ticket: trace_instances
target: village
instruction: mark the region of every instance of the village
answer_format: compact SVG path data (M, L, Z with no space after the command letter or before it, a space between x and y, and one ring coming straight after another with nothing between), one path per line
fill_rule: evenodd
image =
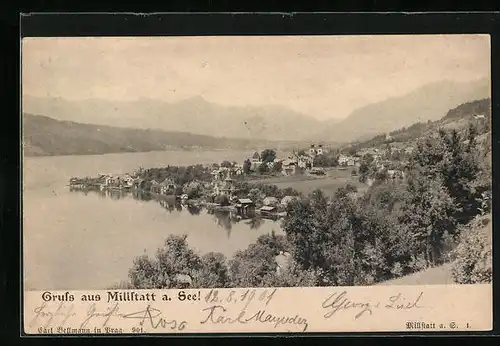
M404 159L414 148L410 146L400 148L393 146L382 148L364 148L354 152L350 148L340 149L325 148L322 144L311 144L307 150L295 150L286 157L277 157L274 150L266 149L260 154L256 153L242 164L224 161L220 164L198 165L198 175L181 182L174 175L153 170L153 176L145 174L144 170L122 174L101 174L93 178L71 178L69 184L71 190L126 191L139 191L147 193L159 200L169 199L186 206L206 209L210 212L221 211L231 212L243 219L257 215L273 219L278 219L285 216L288 203L311 191L300 189L300 185L305 183L314 188L314 180L330 185L335 189L341 182L348 182L360 186L371 186L376 179L377 173L383 172L387 179L404 179L407 163ZM284 184L289 188L266 191L266 187L274 184L279 186Z

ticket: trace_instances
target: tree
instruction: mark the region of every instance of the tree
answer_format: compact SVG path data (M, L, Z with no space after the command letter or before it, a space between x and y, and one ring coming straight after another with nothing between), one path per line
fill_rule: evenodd
M193 287L206 288L223 288L228 286L230 282L228 269L225 256L223 254L215 252L209 252L201 257L201 268L194 274Z
M257 152L256 151L253 155L253 159L260 160L261 158L259 153Z
M305 151L305 150L302 149L298 151L298 156L306 156L307 155Z
M318 155L314 157L313 161L313 165L316 167L328 167L329 165L329 161L326 155Z
M363 183L365 183L366 182L370 172L370 168L367 163L363 161L360 165L359 168L359 181Z
M263 200L266 196L265 195L260 189L256 188L252 188L248 193L248 198L252 200L256 205L261 205L263 201Z
M282 250L283 252L288 251L288 249L289 245L283 235L276 235L274 231L274 230L269 234L265 234L258 237L256 243L265 246L269 248L274 251L273 252L274 256L277 256Z
M266 162L262 162L259 166L258 168L260 173L264 173L268 171L268 166Z
M178 280L178 275L188 275L192 280L194 273L200 270L202 263L200 258L193 250L189 248L186 240L187 236L181 236L169 235L166 240L163 248L158 249L156 257L152 259L145 255L136 258L132 267L129 272L131 283L134 288L155 288L159 289L168 288L177 288L181 286Z
M275 172L279 172L277 173L281 172L282 168L282 162L275 162L273 166L273 171Z
M444 159L441 164L441 174L444 180L444 184L451 196L459 207L455 216L460 223L464 224L472 220L477 213L480 206L478 199L483 191L489 190L489 186L474 186L480 174L479 154L476 141L477 129L471 124L463 137L461 137L456 130L441 135L444 142Z
M226 206L230 204L230 202L228 196L224 195L217 195L214 200L215 202L216 203L221 205L222 206Z
M466 224L478 213L481 206L481 194L491 189L488 183L476 185L481 176L481 165L479 159L479 151L476 140L477 129L471 125L463 135L453 129L449 131L440 130L437 136L428 136L418 141L416 150L412 154L410 158L410 169L419 171L429 179L435 179L442 180L447 192L457 205L454 216L460 224Z
M417 172L414 172L408 181L407 192L407 197L402 207L402 214L400 218L401 223L406 227L413 237L417 254L422 255L428 265L433 265L441 263L442 259L443 240L447 234L453 235L456 230L456 221L453 216L456 211L456 206L440 179L429 179L428 177Z
M257 244L252 244L246 249L242 251L237 251L234 257L229 262L229 271L231 279L231 283L233 287L265 287L271 285L267 282L267 278L275 273L277 268L277 264L275 259L274 250L265 245L256 243Z
M351 154L351 156L356 154L357 153L357 149L354 147L352 147L348 149L347 152L350 156Z
M266 149L264 150L263 150L260 156L261 161L264 163L266 163L273 162L276 157L276 153L274 150L270 149Z
M192 181L185 185L184 189L183 187L183 192L188 195L189 199L195 199L201 197L202 193L202 188L203 188L201 183L197 181Z
M248 159L246 159L243 164L243 171L245 174L249 174L251 171L251 167L252 165L250 160Z
M232 167L232 163L230 161L226 160L224 160L221 164L220 166L223 167L227 168L231 168Z

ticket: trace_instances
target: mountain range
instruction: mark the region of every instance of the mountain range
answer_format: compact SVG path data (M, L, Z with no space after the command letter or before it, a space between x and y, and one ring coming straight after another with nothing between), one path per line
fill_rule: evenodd
M311 116L302 114L283 106L262 106L246 107L224 106L212 103L199 96L172 103L168 103L160 100L143 98L126 102L97 99L67 100L59 98L23 96L23 112L42 115L63 121L76 121L80 123L142 129L146 129L195 134L213 137L263 141L293 141L321 142L330 144L351 142L388 132L419 122L437 120L443 117L448 110L468 101L490 97L490 83L488 78L472 82L462 82L443 81L425 85L403 96L391 98L359 108L346 118L340 121L336 120L321 121Z
M490 97L491 93L490 82L486 78L478 81L466 83L459 83L447 81L442 81L426 85L414 91L400 97L395 97L357 109L343 121L327 126L314 136L323 140L327 139L344 142L367 139L379 134L384 134L400 128L409 126L418 122L435 121L441 119L450 110L461 104L471 101Z

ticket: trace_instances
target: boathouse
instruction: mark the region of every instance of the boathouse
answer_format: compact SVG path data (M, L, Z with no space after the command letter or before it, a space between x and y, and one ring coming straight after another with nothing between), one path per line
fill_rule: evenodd
M262 216L275 216L276 212L277 212L277 208L273 206L264 206L259 209L259 210Z
M245 198L241 198L243 199L238 199L236 204L235 205L236 210L238 214L242 215L246 214L250 211L254 209L255 206L253 201L251 199Z

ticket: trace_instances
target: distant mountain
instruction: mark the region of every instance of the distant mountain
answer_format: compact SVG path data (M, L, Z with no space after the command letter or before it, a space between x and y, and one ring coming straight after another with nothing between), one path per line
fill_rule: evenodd
M490 83L488 79L484 79L474 82L462 83L443 81L426 85L401 97L395 97L376 103L368 105L357 110L341 122L328 126L314 135L311 139L331 140L341 142L347 142L355 140L366 139L375 135L385 133L420 122L433 121L440 119L446 114L448 110L468 101L490 97Z
M44 98L25 96L23 100L23 111L27 113L47 115L59 120L75 120L84 123L124 127L129 127L180 132L187 132L218 137L273 140L283 140L294 141L306 138L312 133L319 131L323 126L322 122L310 117L280 106L250 107L227 107L213 104L198 96L174 103L167 103L162 101L150 99L141 99L134 101L124 102L93 99L74 101L70 101L59 98Z
M193 148L214 149L255 149L261 146L274 144L270 147L276 147L276 143L262 142L257 144L253 141L242 139L220 138L183 132L169 132L158 130L123 128L55 120L49 117L23 113L23 137L24 155L29 156L100 154L118 152L138 152L171 149L189 149Z
M23 96L23 112L44 115L60 120L71 121L77 119L82 123L145 129L155 129L173 132L185 132L216 137L236 138L273 141L302 141L329 144L343 143L361 139L367 139L375 135L392 131L419 121L438 120L449 110L465 102L490 96L490 80L484 79L476 82L461 83L444 81L426 85L401 97L395 97L357 109L343 121L321 121L281 106L239 107L222 106L207 101L199 96L172 103L146 98L126 102L95 99L72 101L59 98L43 98L28 96Z

